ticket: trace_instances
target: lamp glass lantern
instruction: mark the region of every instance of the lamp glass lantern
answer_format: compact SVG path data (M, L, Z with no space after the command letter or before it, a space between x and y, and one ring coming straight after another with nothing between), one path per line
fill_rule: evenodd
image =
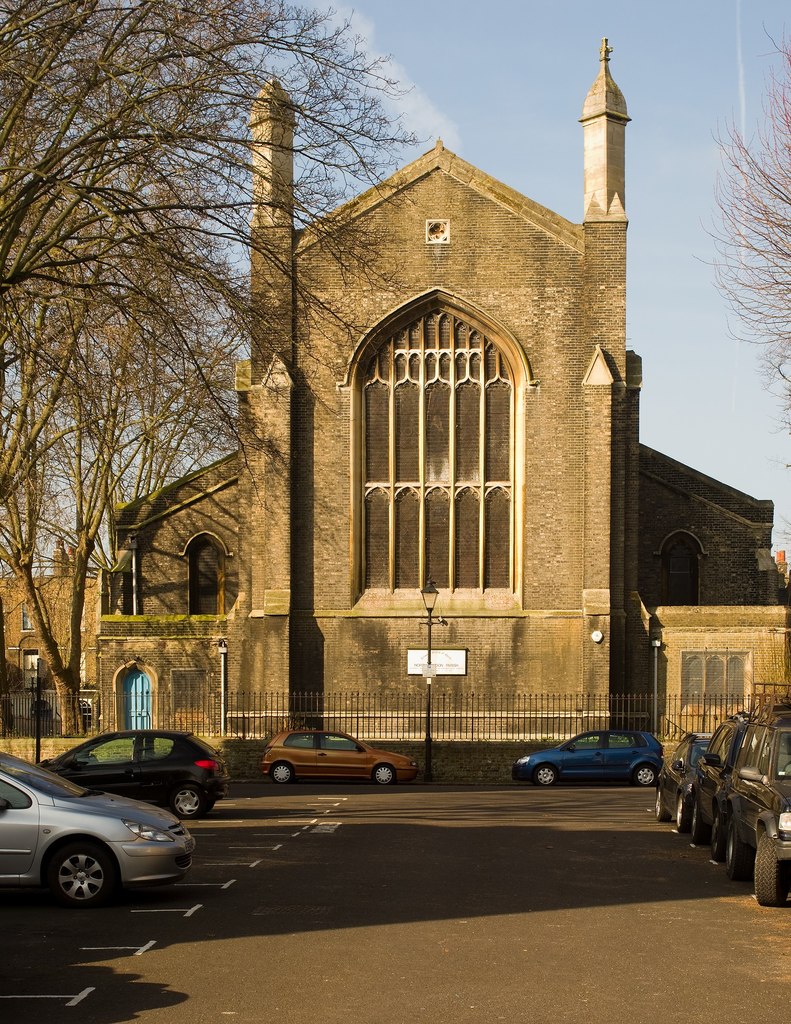
M429 579L426 584L421 590L421 594L426 611L430 615L432 614L438 598L439 593L432 579Z

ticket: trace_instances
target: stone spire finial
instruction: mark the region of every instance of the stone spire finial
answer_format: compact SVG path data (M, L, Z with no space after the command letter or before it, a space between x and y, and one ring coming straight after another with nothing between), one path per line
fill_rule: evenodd
M621 91L614 81L609 71L610 55L613 51L606 36L600 45L600 70L584 102L581 120L584 130L584 220L625 219L625 127L629 120L626 103Z
M621 119L626 123L629 119L625 100L621 91L612 78L609 68L610 58L613 48L609 46L608 38L603 37L600 49L600 68L599 73L589 92L584 104L581 120L583 124L589 119L604 114Z

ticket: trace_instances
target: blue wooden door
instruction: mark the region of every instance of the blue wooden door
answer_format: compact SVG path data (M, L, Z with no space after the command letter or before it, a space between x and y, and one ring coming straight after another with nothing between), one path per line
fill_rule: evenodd
M152 728L151 712L151 682L148 676L142 671L138 669L132 669L126 675L123 683L124 719L124 728L131 729Z

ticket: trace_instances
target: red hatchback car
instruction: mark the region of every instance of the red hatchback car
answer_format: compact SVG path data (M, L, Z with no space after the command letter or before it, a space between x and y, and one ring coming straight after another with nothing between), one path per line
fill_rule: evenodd
M406 756L377 749L345 733L319 730L290 730L279 733L268 742L261 763L262 772L278 783L287 783L301 779L367 779L382 785L413 781L418 773L418 763Z

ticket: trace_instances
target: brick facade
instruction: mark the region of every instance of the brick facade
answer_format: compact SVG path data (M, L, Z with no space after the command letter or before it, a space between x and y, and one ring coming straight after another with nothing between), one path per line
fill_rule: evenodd
M128 573L114 578L100 635L102 688L112 701L130 667L147 673L160 689L177 686L178 672L192 668L216 690L225 671L229 688L256 691L422 690L423 678L407 675L407 652L427 644L419 588L366 588L364 368L390 333L432 311L471 325L492 340L510 374L513 395L508 493L512 525L509 588L442 588L437 611L448 622L434 630L434 647L466 649L467 675L442 679L442 686L480 693L545 692L578 693L645 692L652 670L651 638L663 638L663 687L678 688L682 646L716 646L762 649L786 622L771 556L772 504L755 500L639 445L640 359L626 348L625 102L609 75L607 50L585 107L585 221L574 225L473 167L439 144L418 160L337 213L338 232L351 229L371 247L365 263L338 260L334 220L297 234L288 220L290 177L281 149L291 130L286 99L275 87L266 91L253 121L262 195L277 202L278 216L260 207L253 228L290 262L293 275L270 273L254 262L252 287L263 314L250 361L237 374L240 431L247 440L244 455L225 460L123 511L121 539L136 538L137 615L121 604ZM662 614L662 545L679 531L699 546L700 605ZM208 535L224 563L222 614L190 613L190 542ZM428 223L450 224L450 241L434 244L427 237Z

